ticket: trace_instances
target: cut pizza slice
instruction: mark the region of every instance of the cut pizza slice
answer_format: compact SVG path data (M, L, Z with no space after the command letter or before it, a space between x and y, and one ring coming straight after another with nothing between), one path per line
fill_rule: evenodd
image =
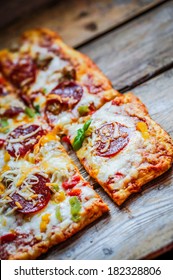
M0 150L4 146L8 147L9 153L14 154L18 153L19 158L22 151L23 147L19 153L20 147L20 142L25 140L26 147L25 152L28 152L33 144L40 136L44 134L51 129L44 118L42 118L37 107L34 108L28 104L28 107L25 102L19 95L19 91L9 83L5 79L0 72ZM15 143L15 151L10 149L11 145Z
M90 115L105 103L119 94L117 91L113 90L110 82L90 59L86 56L64 44L57 34L47 29L36 29L24 33L18 51L10 52L5 50L0 53L0 62L1 68L5 76L17 87L30 99L34 107L39 105L41 113L53 127L58 125L62 131L64 124L73 122L81 116Z
M78 123L71 126L67 126L67 133L74 149L77 151L77 155L83 165L88 172L105 190L118 205L121 205L132 193L139 192L144 184L157 177L170 168L173 161L173 145L172 140L168 134L156 123L150 117L146 108L139 99L132 94L129 93L115 98L113 101L109 102L92 115L90 119L86 118L80 119Z
M32 259L37 257L48 250L51 246L62 242L109 210L107 206L89 184L83 178L65 151L54 131L47 134L40 137L32 150L24 156L18 158L11 154L5 155L9 151L7 147L0 150L1 155L0 157L2 168L0 172L0 177L1 181L0 186L0 255L1 259ZM21 144L26 151L25 138ZM15 143L11 143L13 151L15 149Z

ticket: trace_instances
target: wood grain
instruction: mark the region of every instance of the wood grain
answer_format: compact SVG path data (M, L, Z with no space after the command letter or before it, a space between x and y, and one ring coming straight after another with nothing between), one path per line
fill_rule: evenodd
M39 8L44 6L44 4L49 2L49 4L54 1L52 0L36 0L38 1L32 0L28 1L22 0L16 0L10 1L12 0L10 0L3 1L3 4L1 4L0 13L0 27L4 27L7 23L8 24L17 19L17 18L22 16L22 17L26 16L26 13L31 13L35 10Z
M129 199L121 209L116 206L100 187L97 191L101 196L110 206L110 213L80 232L64 243L51 249L47 254L41 257L43 259L140 259L167 246L173 242L173 169L171 169L164 174L146 185L141 193L133 196ZM146 104L152 117L166 129L173 138L173 100L172 96L173 90L173 70L170 70L138 87L134 91L137 96Z
M146 0L130 0L132 1L126 0L122 1L116 0L83 0L81 1L77 0L65 1L61 0L57 1L49 1L54 3L54 5L49 5L39 11L38 10L40 0L37 3L32 0L26 5L22 5L16 9L15 6L15 1L10 1L10 7L13 7L16 15L21 15L21 19L17 21L8 27L3 29L0 33L0 48L9 47L12 42L24 31L27 29L38 27L45 27L50 28L58 32L66 42L72 46L79 46L80 44L92 39L106 31L111 29L155 6L166 1L160 0L154 0L150 1ZM4 8L0 11L0 16L2 13L2 18L0 22L8 22L10 19L10 13L13 20L15 17L12 11L7 13L5 12L9 6L6 3ZM37 6L37 10L27 15L22 13L32 8L32 6ZM3 14L7 14L7 19L3 19ZM25 2L20 0L19 3ZM42 3L48 2L46 0Z
M132 87L143 80L148 79L160 71L168 66L173 66L173 1L164 4L123 26L116 30L110 32L89 44L78 49L85 53L95 61L96 63L110 79L112 82L114 87L119 90Z

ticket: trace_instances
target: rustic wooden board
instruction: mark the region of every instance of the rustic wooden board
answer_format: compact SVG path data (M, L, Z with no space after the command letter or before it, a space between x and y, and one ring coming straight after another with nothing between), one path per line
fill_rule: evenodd
M38 1L32 0L28 1L24 0L16 0L10 1L12 0L7 0L2 2L4 3L1 5L0 14L0 27L3 27L8 24L22 16L22 17L26 16L26 14L30 12L31 13L37 9L44 6L44 4L49 2L49 3L54 1L52 0L36 0Z
M171 169L163 175L146 185L141 193L135 195L128 200L123 207L118 208L104 192L101 188L97 188L97 191L110 206L110 214L103 217L62 244L58 246L53 247L48 253L41 257L43 259L141 259L148 255L152 256L151 253L158 251L162 248L167 246L173 243L173 169ZM173 136L173 73L172 69L134 89L135 94L146 104L152 117L159 123Z
M87 45L78 49L88 55L89 55L110 79L112 82L115 88L124 90L152 77L159 72L173 66L173 1L168 1L168 2L143 15L118 29L110 32Z
M3 28L0 34L0 48L8 47L21 33L27 29L38 27L45 27L50 28L58 32L66 42L72 46L76 46L87 41L104 32L113 28L155 6L166 1L160 0L154 0L150 1L146 0L130 0L132 1L126 0L122 1L116 0L83 0L81 1L77 0L65 1L61 0L57 1L50 1L49 5L38 10L40 0L39 0L37 4L31 0L28 4L18 8L16 11L14 3L17 1L10 1L10 5L15 11L11 16L13 20L17 14L18 16L21 8L21 19L6 28ZM22 13L32 8L32 5L37 7L37 11L26 15L25 13L22 17ZM5 8L1 8L0 15L6 14L5 9L9 8L6 3ZM43 3L48 2L48 0L44 0ZM3 25L3 18L0 21ZM10 12L8 11L8 16L10 17ZM19 3L25 2L20 0ZM8 17L5 22L9 21ZM53 2L55 4L50 5Z

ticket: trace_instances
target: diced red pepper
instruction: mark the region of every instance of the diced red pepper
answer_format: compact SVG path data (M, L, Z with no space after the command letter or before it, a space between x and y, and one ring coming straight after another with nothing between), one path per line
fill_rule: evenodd
M68 136L63 136L62 139L62 141L67 143L70 144L70 140Z
M69 191L68 194L70 196L79 196L81 193L81 189L73 189Z
M5 140L4 139L0 139L0 148L2 148L5 142Z
M77 175L75 176L70 180L63 182L62 187L67 190L68 189L72 189L75 185L76 187L76 185L80 180L81 179L80 176Z

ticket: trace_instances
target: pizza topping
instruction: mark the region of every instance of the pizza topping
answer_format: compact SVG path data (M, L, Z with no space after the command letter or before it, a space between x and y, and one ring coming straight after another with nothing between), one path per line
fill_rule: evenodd
M106 183L106 185L114 184L116 182L124 177L124 175L120 172L116 172L113 176L109 177L109 178Z
M88 74L86 78L85 86L86 86L89 92L89 93L93 94L97 94L102 91L103 91L103 86L101 82L97 81L94 80L94 75L90 74Z
M1 182L0 184L0 195L4 193L5 189L5 187Z
M34 213L39 211L47 205L50 199L50 190L46 185L47 182L48 184L48 179L43 177L42 175L37 174L33 177L35 177L35 181L30 181L26 179L24 183L20 186L18 190L13 193L10 197L12 201L10 202L10 206L14 208L15 207L17 207L17 211L24 214L29 214ZM24 196L26 192L26 196L24 198Z
M6 234L0 237L0 244L2 245L6 243L9 243L15 240L17 236L16 235L15 233L9 233L7 234Z
M77 130L77 134L73 141L72 146L75 151L79 150L82 146L84 139L86 135L86 133L90 125L92 120L91 119L89 120L85 123L83 127Z
M36 115L35 114L34 110L29 107L26 107L25 109L25 113L31 118L32 118Z
M64 192L62 191L57 192L54 196L54 201L57 203L63 202L65 200L66 196Z
M6 110L5 111L1 116L9 118L12 118L17 116L24 111L21 107L17 107L13 106L15 107L12 106L12 107Z
M55 214L58 221L61 222L63 221L60 209L60 208L59 204L56 208L56 210Z
M41 217L40 230L41 232L45 232L47 230L47 226L50 221L50 215L51 214L47 213L45 214Z
M69 191L68 194L70 196L79 196L81 193L81 189L73 189Z
M4 96L8 95L8 92L4 86L0 84L0 96ZM0 82L1 82L1 81L0 80Z
M0 121L0 132L4 133L8 133L9 131L9 123L7 118L1 118Z
M40 105L35 105L34 108L36 113L39 114L40 114Z
M4 162L8 162L10 160L10 156L8 152L6 151L4 151Z
M20 58L17 63L18 64L15 64L12 71L11 70L10 78L11 82L15 84L18 87L22 87L28 85L29 85L35 81L36 73L36 66L32 59L30 57L26 57L24 58Z
M130 129L124 126L119 123L108 123L103 125L103 126L96 130L97 137L96 140L97 141L96 146L96 151L97 155L105 157L108 157L116 155L119 152L128 144L129 140L129 135Z
M62 141L68 144L72 144L70 142L70 140L68 136L63 136L61 139Z
M83 105L79 107L78 106L78 111L80 115L80 116L84 116L88 114L86 113L90 113L88 112L90 111L88 105Z
M62 186L65 190L70 189L71 189L79 183L81 179L79 175L76 175L71 178L73 179L70 179L62 183Z
M55 98L51 98L53 99L49 99L47 100L45 109L46 115L50 112L51 114L56 115L57 115L61 112L62 108L62 107L59 100Z
M71 66L67 66L63 68L62 71L62 76L61 81L63 81L76 80L76 70Z
M138 122L136 126L138 130L142 133L142 135L145 140L149 138L149 135L148 128L145 122L141 121L142 122Z
M71 81L65 81L63 82L62 82L56 87L52 90L51 94L54 94L59 97L58 98L59 102L69 109L72 109L80 100L83 94L83 90L82 87L75 82Z
M6 142L6 149L11 156L16 157L23 157L28 151L32 151L34 147L34 145L38 142L40 137L43 135L44 135L44 130L38 125L33 124L31 125L22 125L14 129L8 136Z
M5 140L4 139L0 139L0 149L4 146Z
M72 219L74 222L78 222L80 219L80 214L79 214L82 207L81 208L81 203L77 196L74 196L70 198L69 201L71 207L71 211Z

